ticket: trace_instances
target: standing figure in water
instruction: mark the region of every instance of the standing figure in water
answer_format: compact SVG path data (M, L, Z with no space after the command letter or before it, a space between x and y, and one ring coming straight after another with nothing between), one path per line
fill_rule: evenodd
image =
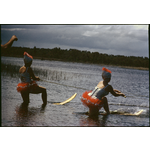
M47 95L46 88L36 85L38 84L34 81L38 81L40 80L39 77L36 77L33 72L32 68L30 67L32 63L33 57L26 52L24 52L24 61L25 65L20 68L19 72L21 75L21 84L20 82L17 86L17 91L20 92L23 99L23 105L28 106L29 102L29 95L30 93L35 94L43 93L42 94L42 98L43 102L42 107L45 107L47 103Z
M5 44L3 46L1 43L1 48L2 50L7 49L8 49L12 46L13 42L18 40L18 39L14 34L9 41Z
M109 92L114 96L121 96L125 97L125 94L122 93L118 90L113 89L113 87L112 86L108 84L110 82L111 78L111 71L105 68L103 68L102 71L103 71L102 74L103 81L100 81L93 91L87 92L89 91L84 92L81 98L81 100L85 106L89 108L89 115L97 115L99 114L99 110L103 107L106 112L106 114L110 114L107 98L105 96L109 94Z

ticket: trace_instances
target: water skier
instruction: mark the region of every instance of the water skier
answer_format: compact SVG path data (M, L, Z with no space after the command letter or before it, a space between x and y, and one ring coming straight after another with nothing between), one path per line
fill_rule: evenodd
M39 77L35 76L31 67L30 67L32 63L33 57L26 52L24 52L24 61L25 65L20 68L19 72L21 75L21 84L20 82L17 86L17 91L20 92L23 99L23 105L28 106L29 102L29 95L30 93L35 94L43 93L42 94L42 98L43 102L42 107L45 107L47 103L47 93L46 88L36 85L38 84L34 81L39 81L40 79Z
M97 115L99 114L99 110L103 107L106 112L106 114L110 114L107 98L105 96L109 94L109 92L114 96L121 96L125 97L125 94L124 94L118 90L113 89L113 87L112 86L108 84L110 82L111 78L111 71L105 68L101 69L103 70L102 75L103 81L100 81L93 91L88 92L87 90L83 95L82 94L81 100L85 106L87 106L89 109L89 115Z

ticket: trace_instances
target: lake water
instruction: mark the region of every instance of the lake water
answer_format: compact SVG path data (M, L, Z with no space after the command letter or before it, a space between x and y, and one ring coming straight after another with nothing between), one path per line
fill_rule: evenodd
M126 69L117 67L96 65L92 64L72 63L56 61L41 60L35 59L33 60L32 67L36 75L45 81L36 82L41 86L46 87L47 91L48 103L45 109L41 109L42 101L40 94L30 94L30 103L27 110L21 107L22 99L20 94L16 90L16 85L20 82L18 70L23 64L23 58L7 57L1 57L1 62L5 67L1 71L1 98L2 126L66 126L108 126L112 127L117 126L149 126L149 71L130 69ZM102 72L102 67L106 67L112 71L112 78L110 82L114 89L117 89L121 91L126 94L127 98L119 97L115 97L110 94L107 96L108 100L109 106L110 111L117 111L122 113L122 115L118 114L111 114L106 116L100 115L97 117L89 117L86 113L89 109L82 105L80 98L83 93L87 90L92 90L102 78L101 76ZM64 101L73 95L75 92L78 95L70 102L64 105L55 105L52 103ZM145 110L138 116L123 115L123 113L134 113L142 109ZM99 112L104 112L103 108ZM13 69L8 69L9 66Z

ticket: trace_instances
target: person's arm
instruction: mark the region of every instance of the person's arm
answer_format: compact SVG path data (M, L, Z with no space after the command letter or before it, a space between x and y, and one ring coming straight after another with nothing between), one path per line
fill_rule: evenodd
M114 89L113 88L114 92L119 93L121 93L121 91Z
M1 44L2 51L4 49L8 49L12 46L13 42L18 40L18 39L14 34L9 41L5 44L3 45Z
M39 82L40 78L36 76L35 76L31 67L29 67L28 71L30 75L33 80L38 80Z
M110 84L107 90L108 91L114 96L117 97L117 96L121 96L126 97L124 93L120 92L119 90L113 89L113 88Z

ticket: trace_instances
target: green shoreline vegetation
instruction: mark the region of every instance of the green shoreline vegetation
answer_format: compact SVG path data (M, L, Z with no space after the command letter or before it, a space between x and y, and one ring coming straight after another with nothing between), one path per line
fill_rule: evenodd
M44 60L53 60L57 61L74 62L82 63L97 64L102 65L115 66L125 68L137 69L144 70L149 70L149 58L147 57L140 57L130 56L116 55L112 55L104 54L96 52L82 51L75 49L64 50L56 47L52 49L36 48L37 47L32 48L22 47L11 47L11 49L7 50L1 50L1 56L16 57L23 57L23 55L24 51L25 51L31 55L33 56L33 58Z

